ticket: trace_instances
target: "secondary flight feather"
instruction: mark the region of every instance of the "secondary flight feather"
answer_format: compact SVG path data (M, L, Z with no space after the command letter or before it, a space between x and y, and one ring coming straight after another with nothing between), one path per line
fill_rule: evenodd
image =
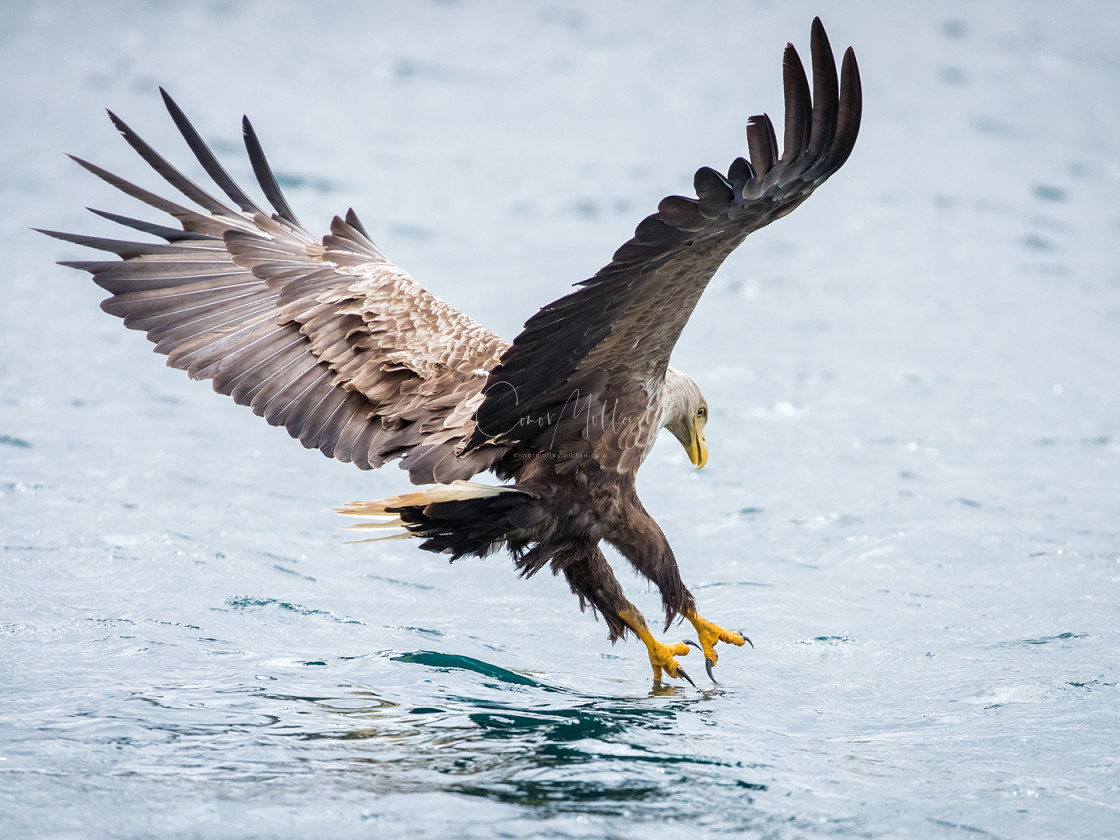
M126 141L187 203L166 199L80 158L80 166L142 203L172 218L177 227L95 210L98 215L161 241L120 240L49 231L51 236L115 255L114 259L62 263L87 271L110 294L101 307L147 335L172 367L183 369L323 454L368 470L398 458L415 484L435 486L376 502L353 502L340 512L375 520L356 527L397 530L389 537L419 537L422 548L459 557L506 549L526 577L547 566L565 577L582 604L604 617L612 642L632 632L646 645L655 677L688 677L677 661L693 645L703 650L710 677L719 641L743 646L747 639L699 616L666 538L635 496L634 477L662 427L672 431L698 469L707 461L707 405L694 379L668 366L671 352L703 291L722 262L749 234L792 211L846 162L858 135L862 104L858 66L849 47L839 72L823 26L816 18L811 32L812 86L792 44L784 53L785 122L781 148L768 116L751 116L747 128L748 157L734 160L725 174L704 166L695 174L695 197L668 196L597 274L532 316L511 344L432 294L381 253L352 210L332 220L329 233L317 239L295 218L247 118L242 124L247 154L269 209L264 209L231 178L177 104L162 89L163 101L189 148L224 199L186 177L113 113L109 116ZM626 599L598 545L604 539L660 588L667 626L678 616L692 623L700 643L665 644L654 637L641 613ZM493 487L468 480L487 470L509 483Z

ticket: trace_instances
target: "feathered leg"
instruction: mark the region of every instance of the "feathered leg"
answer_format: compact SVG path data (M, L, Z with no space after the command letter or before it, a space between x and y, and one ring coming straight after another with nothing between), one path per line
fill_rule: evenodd
M704 655L708 676L715 682L712 669L718 659L715 649L717 641L741 646L751 642L745 635L728 630L701 617L696 611L694 598L682 581L672 550L658 525L635 499L634 506L608 539L628 559L635 569L659 587L666 615L666 631L677 614L686 619L695 627Z
M630 498L628 506L615 521L607 539L631 564L634 568L657 586L660 592L666 617L665 626L666 631L677 615L683 616L695 607L694 599L682 580L672 549L657 523L645 510L635 496Z
M655 681L660 682L663 670L672 678L682 678L693 684L691 679L674 657L687 655L689 648L687 643L664 644L654 637L641 613L625 596L610 566L597 546L589 546L556 564L562 570L571 589L580 599L581 609L589 605L603 617L609 628L612 642L625 635L628 629L646 645Z

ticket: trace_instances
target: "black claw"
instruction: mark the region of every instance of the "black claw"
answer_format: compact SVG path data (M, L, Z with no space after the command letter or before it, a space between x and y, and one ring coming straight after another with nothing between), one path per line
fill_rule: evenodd
M739 630L739 634L754 650L754 645L750 638L746 636L746 634Z
M713 663L711 659L706 657L705 659L705 663L707 674L714 685L719 683L715 678L713 672Z
M688 639L682 641L683 644L689 645L699 650L702 650L701 646L697 643Z
M684 669L678 666L676 670L677 670L677 676L683 678L689 682L693 687L696 687L693 681L684 670Z

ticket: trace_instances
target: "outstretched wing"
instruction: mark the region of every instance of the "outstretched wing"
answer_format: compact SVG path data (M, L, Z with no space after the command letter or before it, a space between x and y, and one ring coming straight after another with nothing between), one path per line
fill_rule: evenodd
M175 218L181 230L95 210L96 214L164 241L160 243L125 241L46 231L59 239L117 254L119 260L62 263L92 273L95 282L111 293L101 307L147 335L171 366L186 370L194 379L212 379L214 389L251 408L270 423L284 427L305 446L368 470L400 456L415 483L465 479L487 468L503 450L492 446L458 459L454 452L470 432L486 374L509 344L423 288L377 249L352 211L334 219L328 235L317 241L300 225L284 198L248 119L243 122L245 144L257 179L274 212L266 213L231 179L173 100L161 90L168 110L200 164L237 209L216 198L185 177L110 111L111 119L124 138L158 174L201 209L180 206L76 157L77 163L130 196Z
M750 233L791 212L846 161L856 140L861 116L861 83L853 50L846 50L839 81L833 54L819 17L812 25L813 93L795 48L788 44L784 56L785 132L780 156L772 123L766 115L751 117L746 131L750 160L736 159L725 176L705 166L695 174L696 199L670 195L660 203L658 212L639 223L634 237L615 253L612 261L576 291L548 305L531 318L489 377L467 450L497 443L544 448L563 447L574 463L580 448L590 451L602 468L625 472L637 468L658 430L665 372L672 349L706 285L722 262Z

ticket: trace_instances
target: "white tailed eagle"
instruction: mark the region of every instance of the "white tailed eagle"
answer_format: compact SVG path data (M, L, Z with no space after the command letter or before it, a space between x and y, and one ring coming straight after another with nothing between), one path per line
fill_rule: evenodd
M396 536L421 538L421 548L458 558L506 548L524 577L547 566L563 575L582 604L604 617L612 642L632 632L646 645L655 678L687 676L676 660L692 643L665 644L654 637L641 613L628 601L598 545L605 540L660 589L668 626L678 615L693 624L711 677L718 641L742 646L748 639L702 618L680 575L669 542L635 495L635 476L662 427L677 437L698 469L706 463L707 405L693 379L667 365L677 338L716 269L748 234L791 212L847 160L858 134L862 92L854 53L847 49L840 73L819 18L811 26L812 89L793 45L784 53L785 137L780 148L768 116L752 116L746 129L749 159L737 158L725 175L705 166L695 174L696 198L668 196L597 274L532 316L511 344L430 293L380 252L352 211L332 221L329 235L316 239L295 219L247 119L242 123L248 155L271 212L262 208L231 179L178 106L163 92L166 108L198 161L228 201L211 194L184 176L110 111L113 124L146 162L195 206L177 204L76 157L78 164L131 197L174 218L178 228L94 210L100 216L162 241L119 240L44 231L63 240L114 254L120 259L62 263L86 271L110 294L101 307L149 337L171 366L185 370L326 455L368 470L398 458L414 483L435 486L382 501L351 503L339 512L376 519L357 528L398 528ZM468 481L486 470L509 483L493 487Z

